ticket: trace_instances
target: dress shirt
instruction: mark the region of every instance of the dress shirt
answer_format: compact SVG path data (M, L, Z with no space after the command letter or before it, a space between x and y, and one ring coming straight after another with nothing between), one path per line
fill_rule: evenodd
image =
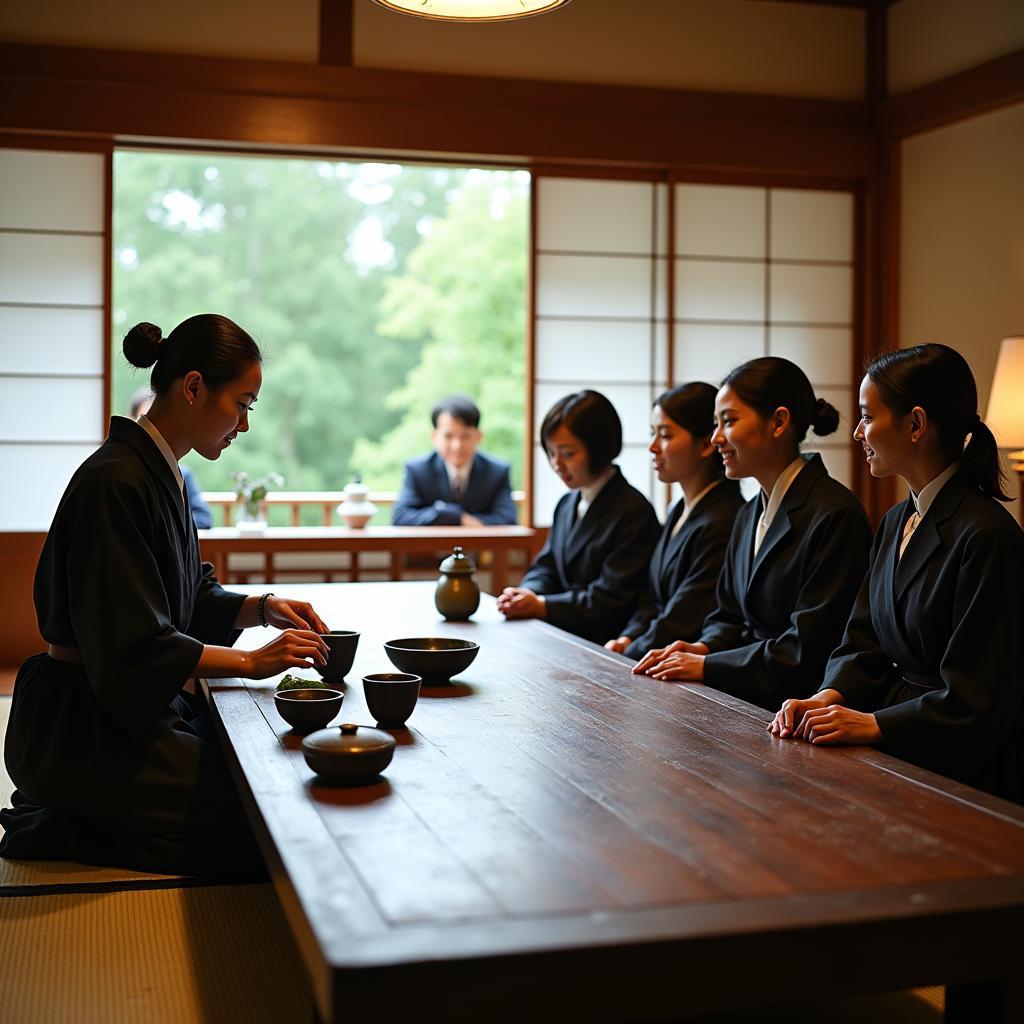
M911 491L911 497L915 507L915 511L908 519L904 529L897 557L897 561L902 557L911 537L944 485L949 481L959 467L960 462L956 461L926 485L922 489L919 495Z
M672 530L671 536L674 538L702 499L715 487L721 482L721 479L716 479L709 484L696 495L692 503L685 503L685 491L683 496L684 504L684 510L676 522Z
M171 449L160 432L144 413L136 421L146 432L154 442L170 468L179 487L184 497L184 479L177 461Z
M464 467L458 468L445 461L444 463L454 500L459 504L465 496L468 486L469 478L472 470L473 460L471 459Z
M761 490L762 513L757 525L755 537L754 553L756 557L764 538L774 519L788 490L806 463L804 455L800 455L783 469L773 486L770 497Z
M590 506L604 486L614 476L615 468L612 464L604 472L589 485L581 488L581 494L576 513L578 520L582 520Z

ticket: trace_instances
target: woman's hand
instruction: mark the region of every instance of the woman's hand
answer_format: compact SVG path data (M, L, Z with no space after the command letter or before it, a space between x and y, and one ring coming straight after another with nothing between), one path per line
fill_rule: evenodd
M802 721L804 715L809 711L842 704L844 699L839 691L832 689L826 689L807 699L787 699L766 728L771 733L782 738L796 738L796 731Z
M268 624L283 629L309 630L316 633L326 633L330 630L313 608L311 603L270 596L265 603L265 617Z
M646 674L652 678L665 681L703 682L704 661L705 655L686 652L677 652L668 656L658 663L647 670Z
M546 603L545 598L526 588L514 587L508 587L502 592L497 601L497 609L509 619L542 618L546 617Z
M816 745L830 745L834 744L874 746L881 742L882 735L874 714L856 711L838 704L807 710L794 735Z
M262 679L275 675L289 668L308 668L325 665L329 652L326 644L317 632L308 630L286 629L269 643L256 651L248 652L246 657L247 665L244 674L247 678Z
M617 653L624 653L630 644L634 641L629 636L621 636L617 638L607 641L604 645L605 649Z
M646 654L632 670L632 674L643 674L654 675L653 669L666 660L678 654L700 655L703 666L703 656L711 652L705 643L690 643L682 641L676 641L666 647L653 649ZM701 668L701 679L703 674L702 666Z

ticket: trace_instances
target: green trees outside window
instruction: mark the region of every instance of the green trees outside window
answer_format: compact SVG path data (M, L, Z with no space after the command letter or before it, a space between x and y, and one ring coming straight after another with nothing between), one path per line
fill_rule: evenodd
M398 489L404 459L429 449L429 411L436 398L458 389L473 395L483 411L487 450L513 463L513 486L521 486L524 420L524 365L529 176L525 172L262 157L118 151L114 167L114 297L112 409L124 413L130 395L149 378L125 364L119 342L132 323L148 319L167 331L193 313L217 311L236 319L257 338L265 352L265 383L247 435L240 436L216 463L186 457L204 490L232 490L231 472L282 473L290 490L340 490L358 468L370 489Z

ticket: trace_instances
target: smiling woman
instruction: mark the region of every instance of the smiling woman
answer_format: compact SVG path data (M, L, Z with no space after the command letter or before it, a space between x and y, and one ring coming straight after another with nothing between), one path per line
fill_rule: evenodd
M790 692L809 696L817 686L829 655L838 642L867 565L871 531L861 505L848 489L829 476L820 455L802 456L800 447L810 429L822 436L836 431L839 415L829 403L817 398L804 372L793 361L765 356L740 365L727 376L715 399L715 429L710 439L722 457L728 479L754 478L762 489L736 517L717 590L717 605L698 633L647 653L633 671L666 680L704 683L774 711Z
M247 424L262 383L261 351L246 331L225 317L205 313L182 322L166 339L154 324L138 324L124 339L124 355L137 367L152 367L153 407L137 421L115 416L106 442L77 469L63 496L44 545L35 580L35 612L49 651L28 658L17 677L5 752L8 771L18 789L0 820L6 831L0 845L1 855L24 859L65 859L167 872L212 873L258 868L259 861L202 702L184 689L195 676L265 678L289 668L326 664L325 625L308 603L227 593L202 562L178 461L191 450L215 461ZM232 649L240 629L258 624L280 626L284 631L256 652Z

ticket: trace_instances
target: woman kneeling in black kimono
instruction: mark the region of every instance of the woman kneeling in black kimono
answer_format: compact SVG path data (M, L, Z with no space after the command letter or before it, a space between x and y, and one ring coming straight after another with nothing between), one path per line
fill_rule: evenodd
M632 671L659 679L700 682L773 711L792 693L813 694L829 656L840 638L867 566L872 532L861 504L847 488L830 477L819 455L803 456L798 448L811 426L818 435L832 434L839 422L837 410L815 395L806 375L793 362L775 357L763 357L743 364L728 375L716 397L713 442L721 453L728 478L754 477L762 490L736 517L717 591L717 605L696 636L650 651Z
M622 425L612 403L599 392L584 390L561 398L546 415L541 427L541 440L553 469L571 491L558 501L548 539L519 586L505 589L498 599L498 609L509 618L543 618L555 626L601 644L610 636L617 636L626 622L644 586L650 557L659 535L659 522L648 500L627 482L614 462L622 447Z
M681 484L684 496L672 507L651 559L648 584L621 636L606 642L604 647L637 660L653 648L668 645L675 637L699 635L703 622L716 605L715 591L735 517L744 503L737 482L725 480L722 459L710 440L714 424L715 387L694 381L665 392L655 401L651 419L653 464L660 482Z
M812 698L787 700L769 727L776 736L806 739L815 744L873 745L904 759L1020 803L1024 797L1024 533L998 501L1005 501L995 439L978 415L976 384L965 358L947 346L932 344L887 353L870 364L860 388L861 418L854 435L864 448L872 476L900 475L911 487L911 497L888 511L875 537L869 574L860 591L841 646L831 655L820 691Z
M262 382L260 349L247 333L225 317L201 314L184 321L165 339L153 324L136 325L124 339L124 355L137 367L153 366L151 385L156 397L150 413L136 421L114 416L106 441L74 474L60 502L40 558L34 591L39 627L50 651L31 657L18 672L5 744L6 765L17 790L0 820L5 829L0 855L26 859L66 859L153 871L210 874L259 869L259 859L202 700L182 689L192 676L266 678L291 667L325 662L324 624L308 603L228 593L202 562L178 462L191 449L214 461L239 433L245 431ZM285 628L275 640L255 652L231 649L240 629L260 623Z

